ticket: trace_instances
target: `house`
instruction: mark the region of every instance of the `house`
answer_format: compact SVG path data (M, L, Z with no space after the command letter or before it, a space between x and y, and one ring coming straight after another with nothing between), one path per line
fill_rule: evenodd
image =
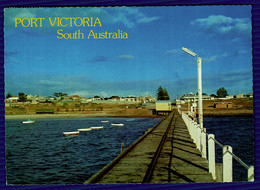
M236 95L236 98L243 98L245 96L243 94L240 94Z
M180 100L182 100L186 102L189 100L191 100L198 99L198 95L190 94L183 94L185 95L181 96ZM211 100L211 97L208 95L202 95L202 99L205 100Z
M11 97L7 99L8 102L17 103L19 99L19 97L15 96Z
M214 108L231 108L232 106L232 102L215 102L214 104Z
M226 99L233 99L234 97L234 95L230 95L226 96Z
M247 96L245 97L249 97L252 98L253 97L253 93L249 93L245 95Z
M69 98L69 99L77 101L81 101L79 100L82 98L77 95L71 95Z

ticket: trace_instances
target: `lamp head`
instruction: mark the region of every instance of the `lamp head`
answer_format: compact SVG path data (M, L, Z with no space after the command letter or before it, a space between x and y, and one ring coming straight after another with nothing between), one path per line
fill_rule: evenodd
M187 53L195 57L196 55L197 57L197 54L186 48L182 47L182 50Z

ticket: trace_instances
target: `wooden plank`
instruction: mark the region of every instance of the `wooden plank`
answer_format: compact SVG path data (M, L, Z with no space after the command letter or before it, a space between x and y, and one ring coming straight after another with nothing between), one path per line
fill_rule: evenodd
M208 161L201 157L200 151L196 147L191 138L188 132L187 128L179 114L175 116L176 121L171 127L171 131L168 133L167 140L165 143L159 159L153 176L152 183L172 183L205 182L214 182L213 178L208 172Z
M103 184L130 183L141 183L151 162L161 140L161 139L170 124L170 129L163 147L162 151L159 156L157 164L153 173L151 183L176 183L199 182L214 182L213 178L208 172L208 161L201 157L201 153L196 147L189 134L187 128L179 114L175 114L175 123L170 123L173 116L169 117L159 125L157 129L150 134L141 142L135 146L133 150L127 153L124 158L119 161L98 183Z

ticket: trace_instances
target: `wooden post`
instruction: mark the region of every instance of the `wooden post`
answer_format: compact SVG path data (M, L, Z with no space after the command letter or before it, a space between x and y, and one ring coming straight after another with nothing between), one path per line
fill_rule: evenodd
M189 132L191 135L190 122L189 120L186 116L186 114L184 118L185 118L185 123L187 126Z
M124 142L122 142L121 145L121 154L123 152Z
M189 120L188 123L189 121L190 134L193 141L194 143L194 134L192 124L192 122L189 118Z
M215 157L215 140L214 142L215 137L214 134L209 134L208 137L208 155L209 169L209 173L211 173L214 180L216 179L216 172Z
M252 181L253 183L254 179L254 167L252 164L248 169L248 181Z
M232 160L233 158L231 154L229 152L233 153L232 152L232 147L228 145L225 145L223 148L223 182L232 182L233 180L233 160Z
M201 150L201 132L200 125L197 124L196 127L196 145L199 150L200 152Z
M202 156L203 158L207 158L206 142L206 128L202 128L201 131L202 129L201 136L201 148Z

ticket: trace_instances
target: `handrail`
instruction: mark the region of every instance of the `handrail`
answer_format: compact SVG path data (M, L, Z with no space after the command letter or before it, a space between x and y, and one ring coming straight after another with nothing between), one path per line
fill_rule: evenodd
M236 160L244 167L247 169L249 169L249 166L246 164L238 157L233 153L228 150L228 151L235 159ZM223 145L215 139L211 138L222 148L225 146ZM206 133L207 136L210 134Z
M227 153L239 163L248 171L248 181L253 181L254 179L254 166L249 166L244 162L237 156L232 152L232 147L223 145L213 137L215 136L207 133L205 128L201 128L197 123L197 122L192 121L192 120L187 114L182 111L182 117L185 123L186 124L192 138L197 146L198 147L205 146L202 141L203 138L205 141L205 135L204 136L204 137L202 135L203 133L208 137L208 141L212 140L219 146L223 149L223 165L224 163L224 157L227 157ZM208 158L209 162L209 169L212 173L213 178L215 178L215 145L212 145L214 150L210 150L209 152L210 158ZM229 171L223 166L223 180L232 181L232 163L232 159L227 158L228 165L230 165L231 164L230 168L231 172ZM202 133L197 133L196 131L200 129ZM224 174L224 169L230 174ZM206 158L203 152L202 150L202 156ZM227 164L225 160L225 165ZM224 175L225 177L227 179L224 179ZM201 139L202 140L197 140L197 139ZM201 151L199 147L198 149ZM214 151L214 153L211 152ZM225 176L229 175L228 176L228 177ZM209 147L209 142L208 145Z

